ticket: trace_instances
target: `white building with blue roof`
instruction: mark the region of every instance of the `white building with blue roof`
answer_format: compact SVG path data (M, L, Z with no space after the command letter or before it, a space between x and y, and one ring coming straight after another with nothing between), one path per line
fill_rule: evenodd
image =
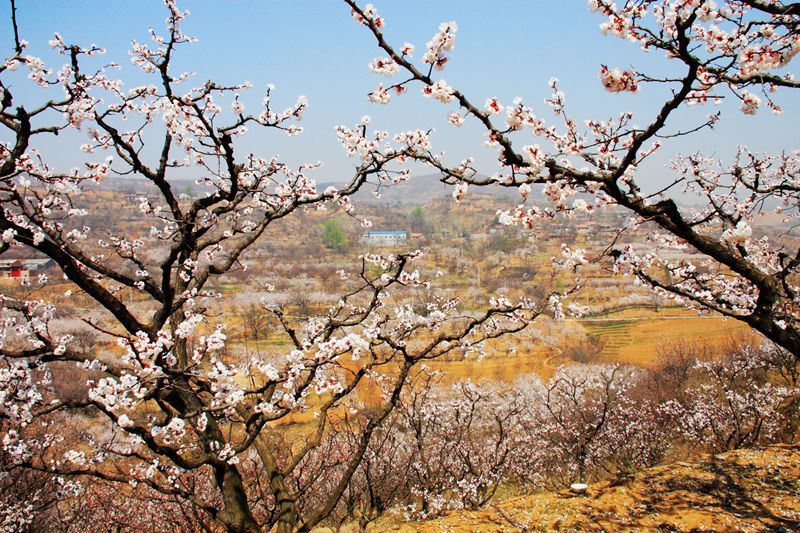
M409 231L371 231L363 234L362 241L366 244L372 246L398 246L406 244L409 238Z

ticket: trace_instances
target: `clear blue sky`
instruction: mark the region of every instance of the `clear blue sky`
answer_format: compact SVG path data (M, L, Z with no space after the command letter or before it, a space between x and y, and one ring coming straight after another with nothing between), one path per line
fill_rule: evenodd
M209 79L232 83L249 79L255 86L244 102L255 112L267 82L277 85L274 101L289 105L302 93L311 100L301 137L290 139L278 133L249 133L246 148L267 156L277 153L291 162L324 160L326 164L317 174L321 181L345 179L353 166L336 143L335 124L353 125L364 114L372 115L374 127L391 131L435 127L434 144L454 163L470 155L477 156L482 171L493 172L494 151L484 147L482 133L477 127L454 128L446 125L445 116L453 108L422 97L416 88L385 107L366 102L366 93L386 78L371 74L366 65L380 54L370 34L351 20L348 6L335 0L213 1L185 0L178 5L192 12L183 28L200 42L182 49L176 60L176 70L195 70L197 84ZM583 1L374 0L374 4L387 22L386 37L398 46L407 40L417 46L417 58L441 21L454 20L459 24L458 39L446 71L440 75L481 105L487 96L498 96L505 103L520 95L539 115L551 120L550 108L544 104L549 77L559 77L573 116L579 123L588 118L606 119L628 109L636 111L640 126L651 120L664 96L663 88L646 87L635 95L609 94L602 89L596 75L601 64L655 71L673 68L661 55L641 53L636 46L601 34L598 28L601 18L588 12ZM142 83L126 54L131 40L148 41L147 26L162 30L166 12L159 1L80 1L20 0L18 8L18 20L22 37L31 43L30 53L42 56L51 67L58 67L61 59L51 56L47 42L57 30L67 42L95 43L108 49L107 60L122 63L120 77L131 85ZM666 179L668 173L663 167L668 152L691 152L701 146L708 152L728 157L739 142L760 150L798 149L800 115L797 96L786 92L779 99L786 112L778 118L763 110L755 117L742 116L737 105L724 107L723 120L717 131L677 142L648 168L654 186ZM710 105L682 113L678 120L700 119L713 110ZM11 51L9 24L2 33L6 50ZM519 146L536 141L525 135ZM73 149L60 143L58 150Z

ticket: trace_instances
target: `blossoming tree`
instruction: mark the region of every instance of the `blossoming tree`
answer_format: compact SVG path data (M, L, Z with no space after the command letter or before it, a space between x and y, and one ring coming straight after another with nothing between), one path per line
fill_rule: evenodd
M186 14L168 0L166 34L151 31L152 43L133 42L130 62L153 82L128 89L110 75L112 65L96 66L103 49L69 44L59 34L49 43L67 62L56 73L27 51L12 17L16 48L0 67L2 141L0 145L0 253L24 246L52 259L70 286L63 298L84 296L103 312L80 316L98 338L96 348L82 349L76 332L63 331L47 276L23 280L23 297L0 296L0 439L2 443L2 521L17 529L71 495L75 506L57 508L66 521L112 495L130 502L100 517L89 511L80 520L129 520L128 527L177 528L187 513L193 523L239 531L308 529L327 517L338 503L370 443L372 435L394 407L415 364L454 352L482 349L482 341L524 328L543 308L529 301L494 300L480 313L464 314L450 298L428 301L423 316L415 312L405 295L428 283L412 266L420 253L362 257L360 271L340 273L343 294L324 316L297 323L277 307L271 310L293 348L283 355L260 353L243 361L225 355L225 323L214 312L222 296L210 283L231 270L245 268L245 253L273 223L300 209L335 203L352 214L349 197L368 181L401 180L409 174L399 164L428 147L426 131L405 132L389 139L386 132L367 133L366 124L337 130L342 145L358 162L348 184L320 191L309 175L317 164L291 168L277 158L242 152L238 141L250 127L296 135L308 102L302 97L284 109L276 109L271 86L256 113L245 112L249 84L223 85L210 81L191 87L194 74L173 72L173 57L194 40L181 29ZM342 468L315 500L298 507L297 479L331 424L344 409L354 411L360 429ZM157 193L139 198L139 232L124 231L112 222L105 227L90 227L91 203L83 200L92 187L116 174L140 177ZM49 163L48 152L36 149L41 138L85 134L84 163L66 172ZM301 443L274 438L275 425L301 412L313 413L312 430ZM89 379L73 385L80 391L65 398L53 382L76 365ZM177 193L174 177L192 176L206 192L195 197ZM377 404L361 410L358 390L367 381L380 392Z
M546 100L556 119L549 124L519 97L507 103L490 96L483 105L437 76L451 57L458 25L444 22L417 60L412 44L391 45L382 34L383 21L372 4L361 8L355 0L346 0L356 20L369 30L386 56L376 59L369 68L384 77L403 74L400 81L379 85L368 95L371 101L384 104L416 84L423 94L451 107L447 120L457 128L466 120L476 120L486 131L488 145L496 147L499 170L488 179L479 175L471 159L453 165L431 150L415 153L415 158L439 170L443 181L455 185L454 197L461 198L469 185L496 184L518 188L523 200L514 210L499 212L503 224L530 226L536 219L618 205L634 214L624 231L649 222L657 226L653 240L671 248L693 248L703 255L702 261L668 260L608 243L615 270L634 275L640 280L683 301L741 320L796 356L800 354L799 299L797 283L800 251L789 242L779 242L753 234L753 222L761 213L774 212L789 226L797 223L800 162L799 153L759 154L740 146L733 161L725 163L701 153L676 158L671 164L674 180L654 192L638 169L664 142L716 126L719 112L696 118L696 124L682 129L674 127L676 111L689 106L701 106L727 99L739 100L742 113L753 114L766 107L779 114L778 94L800 88L789 69L800 48L800 6L796 3L755 0L632 0L621 2L589 0L589 8L603 16L602 31L653 52L662 52L672 64L668 74L599 66L600 83L606 90L618 93L641 91L651 85L667 86L669 95L648 117L636 117L644 126L636 126L633 113L625 111L609 121L591 118L583 126L569 114L566 99L555 78L551 79L552 96ZM534 184L539 184L554 206L545 210L526 203ZM683 209L675 200L675 191L696 195L704 206L698 210ZM542 143L521 145L521 134L533 134ZM575 195L588 193L590 200Z

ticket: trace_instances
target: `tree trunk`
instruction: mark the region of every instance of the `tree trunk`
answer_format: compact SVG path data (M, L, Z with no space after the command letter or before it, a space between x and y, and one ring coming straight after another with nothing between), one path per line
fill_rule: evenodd
M263 434L259 434L254 440L254 444L257 452L270 477L270 487L275 498L278 509L278 516L275 528L275 533L292 533L299 522L299 514L293 497L287 488L284 474L280 469Z
M223 496L224 510L223 521L227 531L232 532L259 532L260 528L253 516L249 507L241 476L233 466L226 468L217 468L215 472L216 482Z

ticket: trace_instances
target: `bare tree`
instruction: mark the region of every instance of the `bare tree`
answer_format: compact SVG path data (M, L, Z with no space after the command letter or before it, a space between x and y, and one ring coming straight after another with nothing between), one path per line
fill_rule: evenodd
M268 313L263 305L252 303L240 308L239 315L245 328L248 332L250 337L256 341L260 340L268 323Z

